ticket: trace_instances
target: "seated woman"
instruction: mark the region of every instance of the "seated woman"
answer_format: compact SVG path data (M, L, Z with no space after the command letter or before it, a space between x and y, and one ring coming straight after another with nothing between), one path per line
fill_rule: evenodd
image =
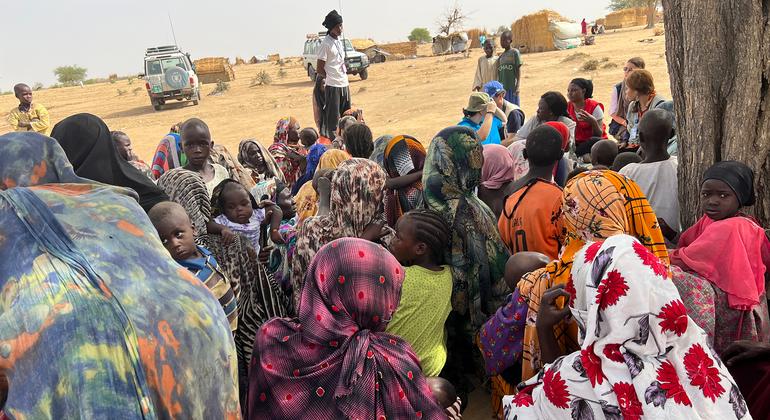
M643 245L664 262L666 269L669 264L668 255L655 214L638 186L632 181L619 174L606 170L580 173L569 182L564 191L562 214L562 222L565 228L564 235L560 242L564 245L559 259L544 268L528 274L518 284L522 304L528 306L525 329L523 335L523 347L522 380L527 380L537 373L545 363L552 362L558 354L542 354L536 327L541 298L548 288L568 283L577 252L589 241L606 239L618 234L629 234L639 239ZM578 348L576 325L572 322L561 322L554 326L560 354L566 354ZM522 335L516 334L513 341L519 340Z
M565 150L567 150L575 141L575 135L576 123L569 117L567 101L561 93L557 92L545 92L539 101L536 115L528 120L520 130L516 133L515 140L508 148L514 160L514 179L518 179L524 176L528 171L527 161L523 154L526 140L532 130L543 124L550 122L560 122L566 126L569 132L569 136ZM566 170L565 173L570 171Z
M324 245L336 239L344 237L364 238L373 241L384 239L385 243L389 242L390 232L385 230L381 204L386 175L380 167L370 160L357 158L342 162L337 169L326 198L330 200L328 208L320 208L317 216L306 219L299 228L297 235L297 249L292 264L292 288L294 292L294 302L298 305L305 273L316 253Z
M483 152L484 160L481 175L481 182L478 191L478 196L492 211L496 219L499 219L504 207L505 198L513 192L512 188L514 183L513 164L513 159L508 151L505 147L500 145L489 144L483 146Z
M3 236L0 240L0 285L4 297L0 303L0 330L3 352L0 370L0 399L3 403L3 418L195 418L204 413L211 418L236 418L239 414L235 351L224 311L205 285L171 259L131 190L95 183L77 176L56 140L34 133L26 132L0 136L0 220Z
M399 135L391 139L387 144L384 150L383 157L384 168L388 176L385 186L386 190L384 201L386 219L390 227L395 227L396 221L404 214L417 207L422 200L422 184L423 166L425 161L426 151L420 142L411 136Z
M111 137L110 131L104 122L99 118L90 114L77 114L66 118L55 125L51 136L58 141L72 165L76 174L80 177L110 185L131 188L139 195L139 202L146 213L157 203L168 200L167 196L149 179L126 161L121 158Z
M671 253L672 263L686 271L695 273L705 280L703 286L713 288L715 298L714 307L714 349L719 352L724 351L735 340L770 341L770 325L765 286L765 274L770 263L770 244L761 226L752 218L740 212L741 207L754 205L755 200L753 171L744 164L733 161L723 161L713 165L704 173L701 188L701 204L705 213L697 223L681 235L678 248Z
M570 282L564 287L551 289L543 295L541 311L537 323L543 342L554 341L552 325L570 314L579 326L579 349L545 366L541 374L520 385L518 394L505 397L503 403L507 419L642 418L694 418L735 419L747 418L747 406L731 375L708 345L704 332L688 317L675 286L669 279L665 263L632 236L616 235L602 242L588 243L576 252ZM562 310L554 306L557 299L568 303Z
M628 140L620 143L619 148L621 152L628 151L638 152L639 148L639 125L643 116L648 110L658 108L666 102L666 99L656 93L653 76L649 71L642 69L638 69L632 71L625 79L626 88L625 97L633 101L628 106L626 118L626 129L628 132Z
M304 149L299 144L299 135L300 125L294 117L286 117L281 119L277 122L273 142L268 149L270 153L274 158L284 176L285 181L292 186L300 175L301 171L301 167L304 162Z
M250 373L250 384L245 419L277 418L307 418L309 413L317 419L348 418L374 419L379 418L415 418L438 419L447 417L431 392L416 355L403 339L384 332L399 303L405 270L384 247L362 239L346 238L332 241L321 248L307 267L298 319L275 318L265 324L257 337Z
M575 153L579 160L590 154L592 146L599 141L607 138L606 127L604 121L604 105L592 98L593 92L593 83L589 80L581 78L576 78L571 81L568 87L568 97L569 101L567 111L570 118L576 123L575 132Z
M210 157L210 161L219 165L225 168L229 174L229 178L234 179L244 186L247 190L251 190L256 184L251 175L251 171L249 171L234 158L227 148L223 145L212 142L212 147Z
M308 218L316 215L318 208L318 194L315 183L320 171L334 171L344 161L351 159L350 155L346 152L340 149L328 149L321 157L313 177L312 182L307 182L299 189L295 195L295 201L297 212L297 222L298 224Z
M497 227L497 221L491 211L474 193L480 182L483 160L483 149L474 130L468 127L454 126L439 131L430 144L424 168L423 180L424 190L423 195L425 208L439 213L452 232L448 249L444 257L451 269L453 278L452 311L447 322L447 362L442 376L451 381L457 388L458 393L463 400L471 385L467 380L466 373L477 375L474 363L468 363L477 353L473 342L475 333L483 324L504 302L509 292L503 279L504 269L509 253L501 239Z
M275 186L278 181L285 183L285 179L283 174L279 168L277 163L266 147L264 147L257 139L247 139L241 141L239 145L238 161L245 169L256 185L250 191L257 200L262 200L264 196L271 197L275 191Z

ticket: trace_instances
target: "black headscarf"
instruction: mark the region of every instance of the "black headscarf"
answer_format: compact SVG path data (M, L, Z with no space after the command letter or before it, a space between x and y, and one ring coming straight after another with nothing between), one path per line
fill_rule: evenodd
M132 188L139 196L139 204L147 212L157 203L168 200L167 196L149 179L126 161L121 158L111 138L110 131L104 122L99 118L93 115L84 113L71 116L63 120L54 126L51 136L58 141L74 168L75 172L78 176L106 184L123 187Z
M335 10L333 10L327 14L322 24L326 28L330 31L335 27L343 22L342 16Z
M754 180L754 174L752 169L743 163L735 161L722 161L716 163L706 170L703 176L703 181L714 179L722 181L729 185L736 195L741 206L751 206L755 204Z

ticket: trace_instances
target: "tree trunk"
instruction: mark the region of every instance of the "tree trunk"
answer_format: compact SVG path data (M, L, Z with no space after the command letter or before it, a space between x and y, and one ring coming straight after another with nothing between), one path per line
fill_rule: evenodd
M666 52L671 87L676 113L679 154L679 169L678 173L680 210L683 226L691 226L702 214L699 207L699 192L702 174L713 163L723 160L738 160L755 170L756 206L743 210L756 216L764 227L770 224L770 115L766 110L770 102L768 83L770 77L770 28L768 24L768 5L759 0L663 0L666 41Z
M655 20L657 9L658 0L646 0L647 14L647 24L646 29L650 29L654 28L655 24Z

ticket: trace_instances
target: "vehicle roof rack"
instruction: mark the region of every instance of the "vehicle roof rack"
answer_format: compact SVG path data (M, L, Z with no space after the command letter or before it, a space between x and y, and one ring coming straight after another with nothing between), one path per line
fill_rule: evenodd
M147 48L146 51L146 55L150 56L151 55L159 55L172 53L176 53L180 52L179 48L175 45L171 45L169 46L163 46Z

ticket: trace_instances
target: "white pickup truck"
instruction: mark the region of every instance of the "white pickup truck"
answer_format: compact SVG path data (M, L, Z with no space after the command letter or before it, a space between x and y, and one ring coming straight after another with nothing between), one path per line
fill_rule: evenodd
M182 53L176 45L147 48L144 60L145 73L142 75L145 81L145 86L153 108L158 112L167 100L192 101L194 105L198 105L200 98L200 87L199 80L188 54Z
M369 59L366 54L356 51L348 39L341 39L345 48L345 63L348 74L359 75L363 81L368 78L368 68L370 64ZM303 55L303 63L311 80L315 81L316 73L316 68L318 57L318 51L323 40L327 36L325 32L307 35Z

